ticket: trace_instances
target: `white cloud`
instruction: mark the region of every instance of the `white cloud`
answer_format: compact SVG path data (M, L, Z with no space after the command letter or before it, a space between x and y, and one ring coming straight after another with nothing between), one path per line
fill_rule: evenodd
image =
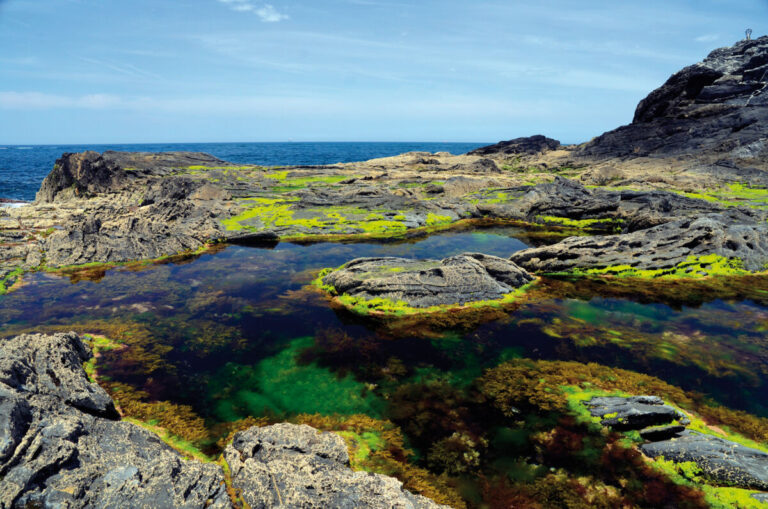
M224 4L234 11L239 12L252 12L258 16L262 22L278 22L289 18L288 16L277 11L277 10L272 4L265 4L258 6L251 0L218 0L219 2Z
M288 16L280 13L270 4L265 4L264 6L256 10L256 14L259 16L262 21L267 22L278 22L285 19L288 19Z

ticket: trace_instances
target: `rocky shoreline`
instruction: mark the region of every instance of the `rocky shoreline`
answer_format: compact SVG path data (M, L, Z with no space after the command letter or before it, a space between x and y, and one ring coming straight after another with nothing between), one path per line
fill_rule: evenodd
M201 153L64 153L43 183L34 204L0 209L0 295L14 288L27 272L80 270L100 264L119 264L197 254L221 244L274 244L278 242L354 241L423 235L476 221L508 222L547 230L558 242L534 246L502 258L470 252L442 260L359 258L320 275L318 285L349 307L359 306L368 312L407 312L502 303L521 293L540 276L563 274L575 277L665 279L760 274L768 270L768 96L763 96L768 58L768 36L717 50L702 62L682 70L640 103L632 123L575 147L540 136L511 140L462 155L415 153L364 162L323 166L271 167L232 164ZM218 462L189 461L146 428L122 420L107 392L88 380L82 365L92 354L78 335L21 335L0 342L0 507L114 506L249 507L434 507L434 502L404 490L400 482L385 476L352 471L345 443L339 436L290 423L250 428L235 435ZM679 413L654 396L618 401L599 395L588 411L615 430L641 431L643 453L680 463L693 462L710 480L752 489L768 489L768 456L762 451L692 430ZM466 434L446 439L450 447L481 447ZM518 410L504 407L505 416Z
M405 491L399 481L381 475L351 471L346 445L339 435L318 431L306 425L281 424L251 428L236 434L219 463L203 463L185 458L166 444L155 434L135 424L121 420L111 399L101 387L89 381L82 365L92 356L89 347L74 332L50 335L24 335L0 341L0 507L234 507L246 503L248 507L391 507L414 508L442 507L427 499Z

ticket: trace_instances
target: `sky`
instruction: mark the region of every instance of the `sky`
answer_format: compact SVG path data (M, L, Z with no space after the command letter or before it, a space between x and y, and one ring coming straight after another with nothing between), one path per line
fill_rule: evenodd
M768 32L768 0L505 0L267 0L0 0L0 144L130 143L288 141L446 141L491 142L542 133L570 144L584 141L631 121L637 102L681 68L703 59L713 49L735 43L749 26L757 37Z

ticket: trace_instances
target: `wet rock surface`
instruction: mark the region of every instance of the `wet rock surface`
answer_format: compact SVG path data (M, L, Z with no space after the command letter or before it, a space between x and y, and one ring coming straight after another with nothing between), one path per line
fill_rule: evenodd
M469 302L500 299L517 288L534 280L533 276L513 263L498 257L474 253L467 253L440 260L416 260L389 257L377 258L362 258L351 261L323 278L323 284L333 286L339 295L347 295L368 300L379 298L405 303L412 307L423 308L439 305L463 304Z
M753 489L768 490L768 453L717 437L688 430L671 439L644 444L640 448L647 456L655 458L660 456L675 462L694 462L706 476L718 482Z
M231 445L227 447L224 456L231 469L233 486L241 491L243 500L252 508L284 507L373 508L386 507L415 509L437 507L433 502L423 497L414 495L404 490L400 481L385 476L363 472L353 472L349 467L349 458L343 438L329 432L320 432L306 425L278 424L262 428L253 428L236 434Z
M112 401L103 389L88 381L81 364L90 358L91 352L78 335L61 333L52 335L28 334L0 341L0 507L161 507L216 508L233 507L224 485L225 477L220 465L185 459L148 430L131 423L119 420ZM243 431L225 451L235 486L243 489L243 495L252 507L298 506L305 507L383 507L378 501L386 501L386 507L420 508L437 507L432 501L405 491L399 481L383 476L351 471L345 443L338 435L321 433L307 426L277 425Z
M661 398L654 396L633 396L631 397L596 397L584 403L588 406L591 416L601 418L601 424L619 430L639 430L651 426L669 423L680 416L677 410L670 406L665 404Z

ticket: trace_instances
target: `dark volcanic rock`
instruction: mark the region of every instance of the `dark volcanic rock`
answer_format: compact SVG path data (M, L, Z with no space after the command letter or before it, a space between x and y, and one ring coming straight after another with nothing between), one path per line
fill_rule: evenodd
M558 149L561 145L559 141L540 135L533 135L535 136L517 138L512 140L500 142L496 144L479 148L468 153L468 155L495 156L534 155L547 151Z
M0 406L4 411L0 420L0 507L197 507L230 507L230 502L222 485L224 478L219 466L184 460L154 434L130 423L117 421L113 403L103 389L87 380L82 364L92 354L75 333L51 335L23 335L0 341Z
M0 508L59 507L141 507L228 508L233 506L226 491L223 469L217 464L186 460L148 430L128 422L117 421L112 401L103 389L88 380L81 364L90 358L91 352L75 333L49 335L29 334L0 341ZM392 507L415 508L439 507L433 501L406 492L399 481L384 476L351 471L343 438L329 433L320 433L307 426L277 425L241 432L225 452L236 488L241 488L251 507Z
M532 276L513 263L498 257L474 253L466 253L441 260L415 260L391 257L377 258L362 258L351 261L323 278L323 283L334 287L338 293L369 299L384 298L394 301L402 301L413 307L423 308L438 305L464 304L468 302L498 299L517 288L533 280Z
M631 397L595 397L584 403L588 406L591 415L602 419L601 424L620 430L638 430L646 427L669 423L680 416L672 406L665 405L661 398L654 396L633 396Z
M621 157L672 156L691 154L716 154L729 159L759 159L768 154L768 95L765 91L768 81L768 36L753 40L737 42L734 46L714 50L703 62L684 68L639 103L632 124L606 133L589 142L578 151L580 155L601 158Z
M740 258L747 270L755 271L763 269L768 260L768 224L739 211L729 211L676 220L632 233L597 237L572 237L554 245L524 250L514 253L510 259L527 270L537 272L553 272L566 271L578 268L602 268L619 265L625 265L644 270L672 268L692 256L715 254L728 258Z
M552 183L540 184L535 186L513 204L523 216L533 220L538 216L554 216L575 219L605 217L618 210L620 197L616 194L600 193L593 192L577 182L557 176Z
M332 433L320 432L306 425L278 424L262 428L254 427L235 435L233 442L225 451L225 458L231 469L233 486L242 491L243 500L252 508L287 507L330 508L381 508L385 507L418 508L437 507L432 501L405 491L400 481L377 474L349 470L349 459L345 443L341 437Z
M676 438L669 440L649 443L641 446L641 450L648 456L654 458L662 456L666 459L678 462L695 462L705 475L716 481L745 488L768 490L768 454L721 438L692 431L686 430Z
M69 191L65 198L90 196L96 194L116 191L126 184L127 179L124 171L115 163L105 159L96 152L89 151L81 153L66 153L56 161L54 168L44 180L36 196L37 202L52 202L63 191Z

